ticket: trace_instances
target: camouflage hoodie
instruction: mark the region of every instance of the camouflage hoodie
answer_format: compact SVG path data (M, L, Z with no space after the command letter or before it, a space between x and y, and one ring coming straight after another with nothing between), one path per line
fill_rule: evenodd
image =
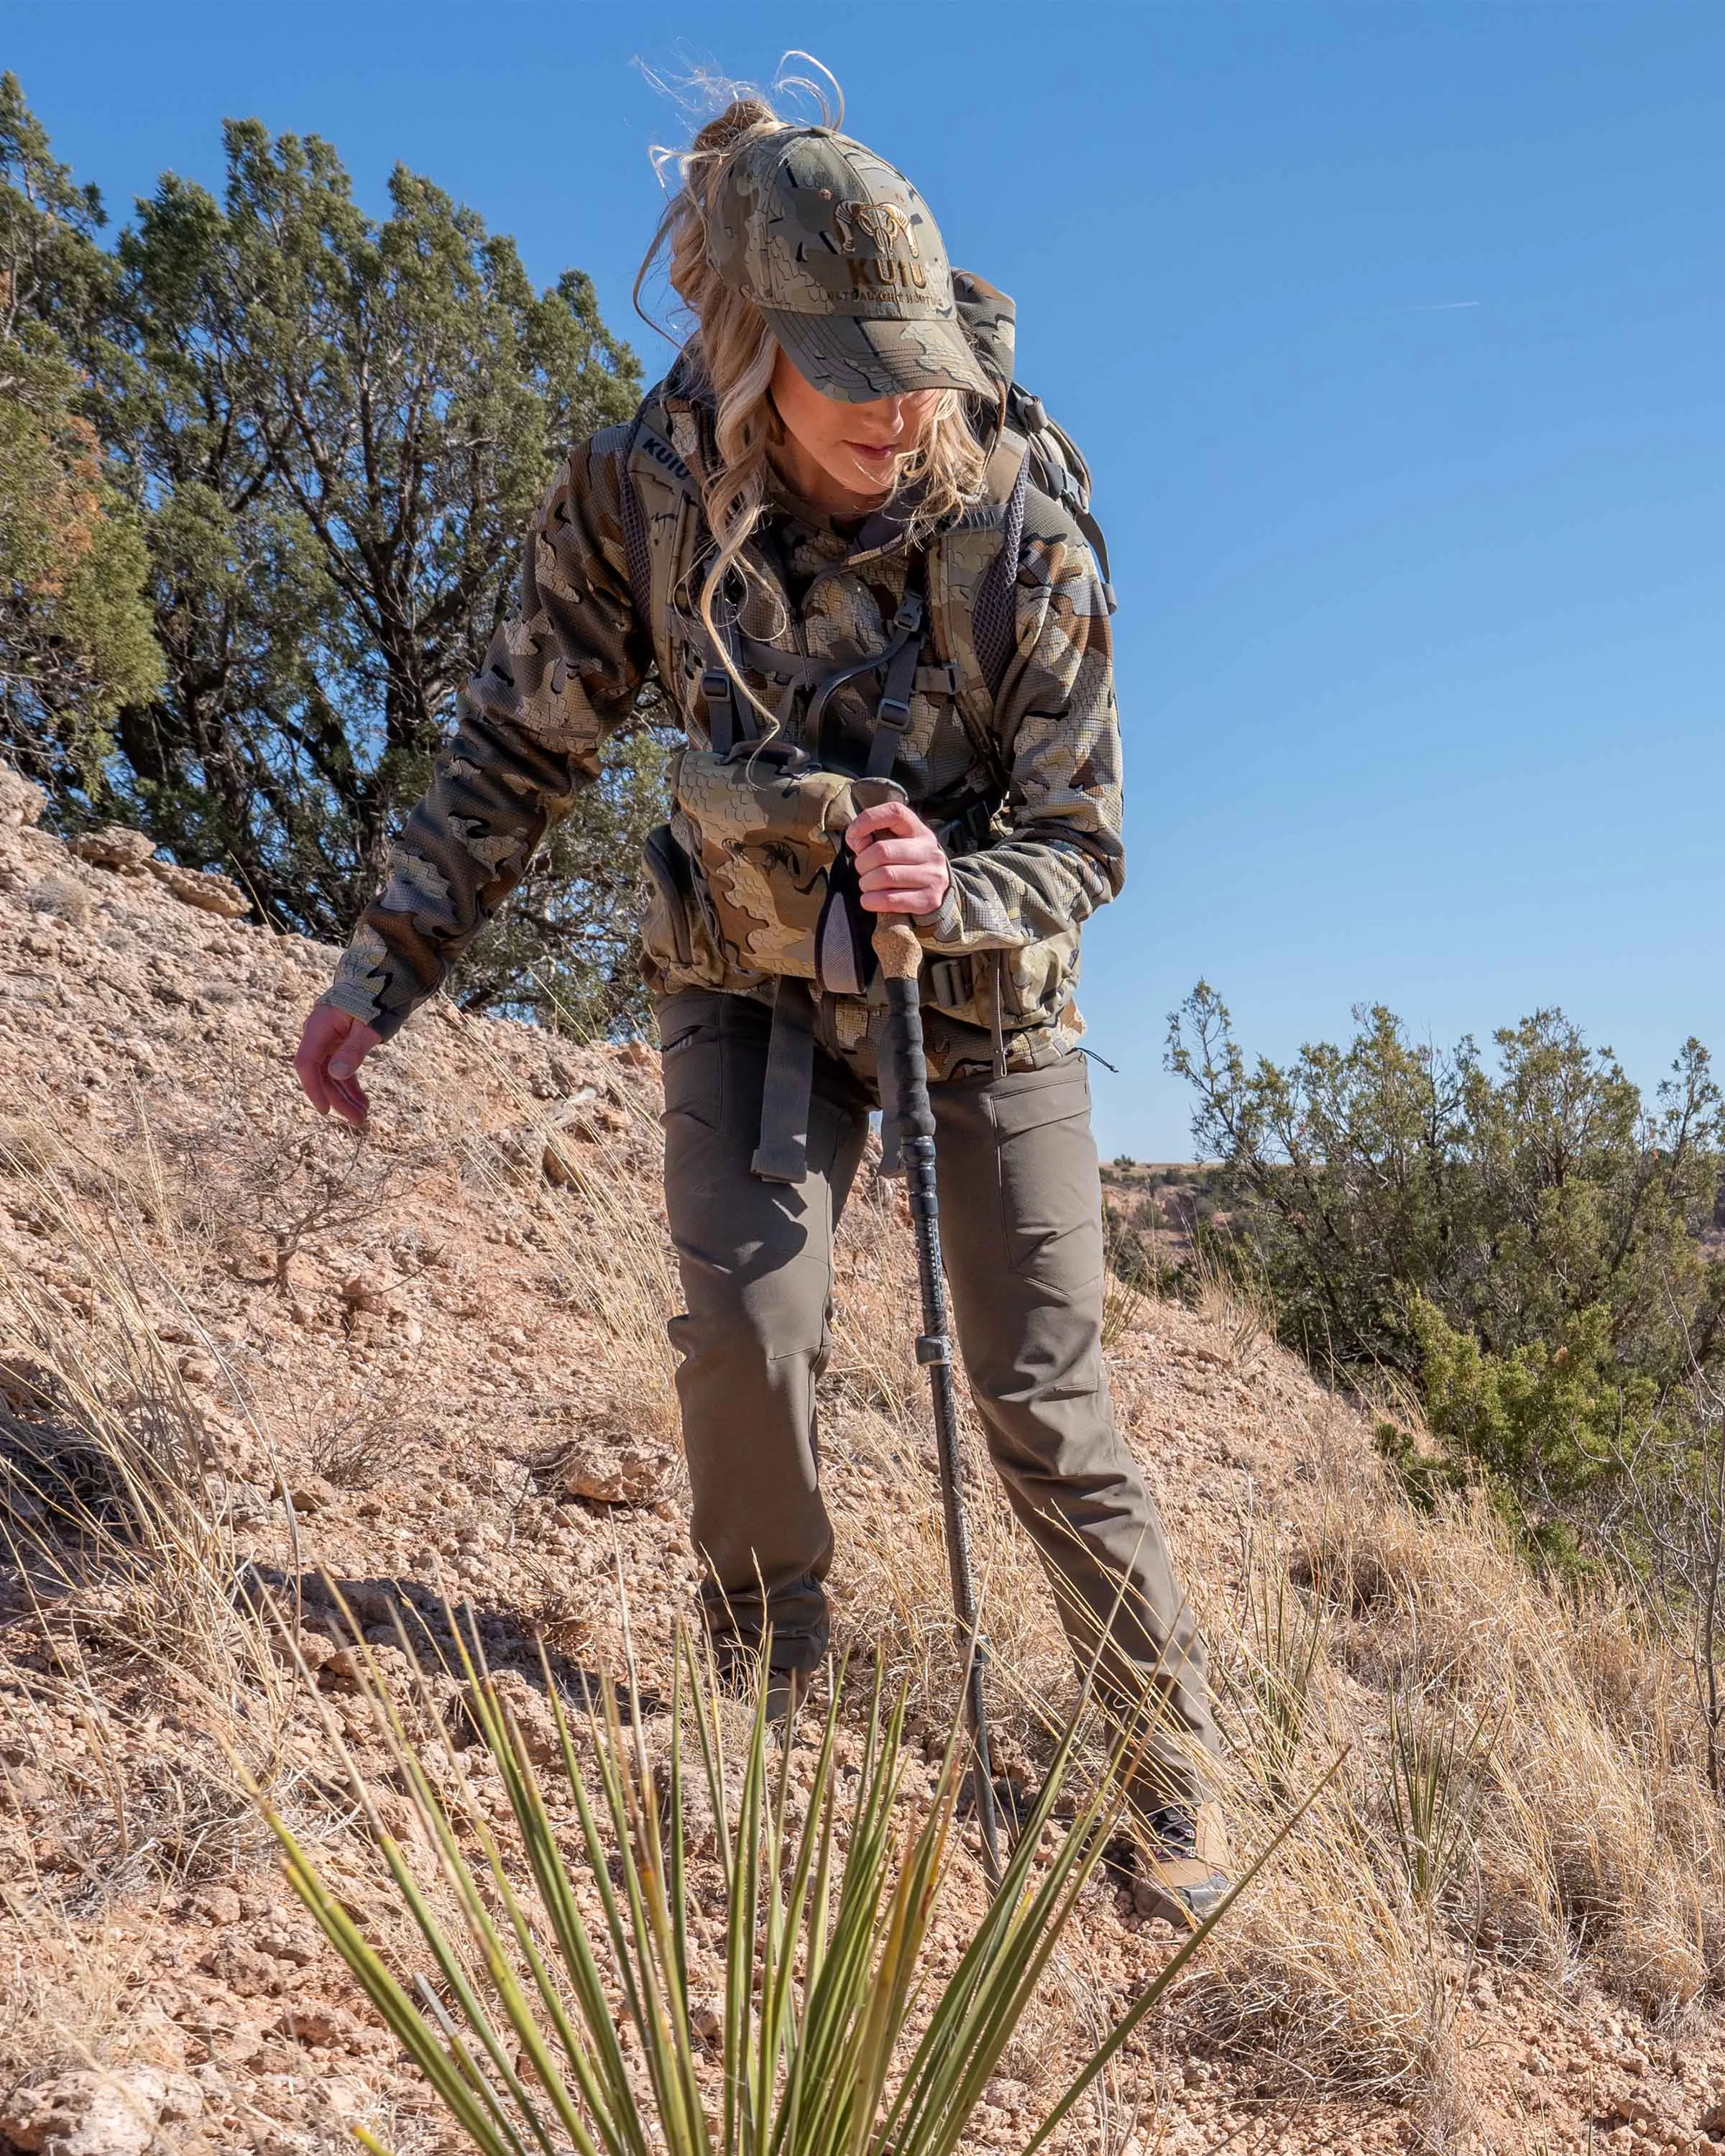
M706 743L701 640L691 614L673 605L656 639L636 614L626 556L623 492L631 426L602 431L579 448L549 490L526 534L518 601L459 701L458 726L396 848L387 886L362 916L325 999L389 1038L429 993L516 886L546 830L598 774L601 744L629 719L649 674L658 673L694 744ZM1017 649L993 707L993 731L1011 787L986 844L952 860L952 884L938 912L916 924L932 961L966 961L988 952L1014 956L1054 940L1076 955L1077 925L1120 889L1123 878L1120 752L1108 610L1091 552L1059 516L1025 521L1014 592ZM747 551L752 573L737 624L745 638L784 645L788 628L803 654L851 660L880 649L904 593L908 555L892 520L876 515L850 531L782 494ZM982 768L930 624L916 672L911 718L895 771L913 806L937 810ZM693 985L761 994L761 977L737 973L711 946L664 932L662 892L644 923L643 972L657 994ZM697 475L711 454L710 412L699 400L664 386L644 408ZM867 679L831 699L835 716L865 729L879 685ZM776 692L745 668L745 678L770 706ZM1053 1024L1066 990L1037 1023Z

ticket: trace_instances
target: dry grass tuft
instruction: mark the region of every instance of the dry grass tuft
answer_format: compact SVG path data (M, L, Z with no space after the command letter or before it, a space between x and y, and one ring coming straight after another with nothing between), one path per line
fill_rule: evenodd
M1206 1611L1230 1709L1231 1817L1249 1843L1273 1820L1276 1791L1310 1784L1343 1740L1343 1766L1219 1943L1215 1966L1189 1985L1186 2006L1206 2035L1243 2052L1275 2051L1317 2087L1416 2096L1441 2112L1457 2085L1460 2004L1471 1958L1483 1952L1554 1974L1579 1960L1597 1984L1666 2026L1676 2025L1725 1982L1717 1907L1725 1838L1681 1727L1681 1673L1621 1604L1579 1599L1536 1579L1486 1507L1458 1504L1431 1517L1413 1512L1354 1438L1339 1448L1317 1430L1317 1488L1284 1557L1287 1586L1265 1585L1262 1548L1239 1605ZM1310 1665L1307 1709L1296 1731L1265 1681L1266 1625L1289 1594L1307 1597L1323 1613L1324 1646Z
M1275 1303L1266 1281L1250 1272L1222 1267L1201 1240L1195 1249L1191 1266L1197 1310L1225 1348L1230 1366L1237 1376L1247 1374L1258 1365L1278 1335Z
M287 1689L257 1620L237 1599L233 1543L208 1490L204 1421L159 1336L151 1311L172 1301L172 1281L140 1242L128 1238L111 1183L100 1199L83 1195L90 1160L75 1132L58 1132L28 1168L15 1147L8 1164L42 1231L52 1234L67 1288L44 1287L17 1275L0 1283L0 1564L8 1687L0 1728L0 1770L13 1781L14 1801L0 1806L0 1870L8 1913L28 1924L40 1953L22 1987L5 1986L0 2064L14 2068L104 2057L120 2036L125 1964L92 1920L123 1898L136 1908L231 1869L263 1842L228 1761L237 1753L261 1780L280 1781ZM52 1767L55 1800L50 1830L27 1835L23 1789Z
M339 1491L369 1489L402 1456L405 1443L418 1432L424 1397L411 1370L390 1380L341 1374L294 1401L284 1417L291 1430L295 1450L303 1455L313 1472Z
M74 927L82 927L88 923L95 910L94 900L85 886L64 875L51 875L39 881L28 894L27 902L32 910L61 919Z

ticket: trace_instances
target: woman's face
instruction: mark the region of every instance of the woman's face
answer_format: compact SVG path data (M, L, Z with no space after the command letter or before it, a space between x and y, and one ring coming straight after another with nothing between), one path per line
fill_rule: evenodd
M789 482L807 498L829 507L870 506L883 501L894 490L904 460L913 452L943 393L932 389L864 403L847 403L827 397L810 385L781 350L776 358L770 393L788 438L780 459Z

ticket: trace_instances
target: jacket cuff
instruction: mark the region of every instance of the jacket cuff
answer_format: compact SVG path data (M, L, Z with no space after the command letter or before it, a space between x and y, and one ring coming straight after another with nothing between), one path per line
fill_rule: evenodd
M932 913L912 916L912 925L921 942L928 948L948 945L963 938L963 924L955 884L950 880L939 906Z
M373 998L357 985L337 979L317 1000L321 1004L339 1010L371 1028L382 1041L389 1040L401 1029L408 1014L393 1014L380 1009Z

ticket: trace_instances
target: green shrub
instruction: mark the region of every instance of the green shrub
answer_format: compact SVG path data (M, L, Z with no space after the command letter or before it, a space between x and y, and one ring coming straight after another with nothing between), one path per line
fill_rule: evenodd
M1197 1090L1194 1132L1199 1152L1218 1160L1220 1207L1204 1224L1206 1250L1260 1277L1272 1293L1283 1337L1343 1381L1384 1377L1418 1395L1437 1446L1435 1457L1387 1423L1379 1442L1418 1497L1471 1478L1487 1481L1534 1540L1553 1548L1613 1511L1625 1486L1683 1476L1695 1450L1698 1395L1725 1358L1725 1265L1706 1243L1719 1199L1725 1110L1705 1048L1687 1041L1651 1106L1607 1049L1594 1049L1559 1010L1543 1010L1496 1034L1490 1061L1468 1038L1448 1051L1415 1043L1382 1006L1359 1012L1350 1043L1307 1045L1289 1065L1245 1060L1216 993L1202 982L1170 1023L1168 1065Z

